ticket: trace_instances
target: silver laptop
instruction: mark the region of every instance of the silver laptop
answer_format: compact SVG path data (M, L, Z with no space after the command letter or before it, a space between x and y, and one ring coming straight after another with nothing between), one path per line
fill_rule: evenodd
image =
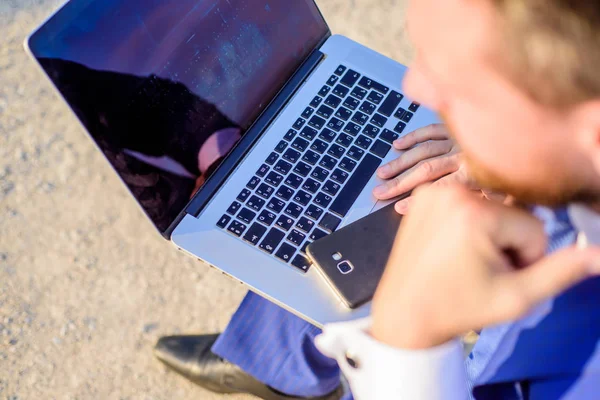
M350 311L336 296L305 255L306 245L380 208L370 192L379 183L375 168L399 156L390 143L401 135L436 121L435 115L404 96L400 87L406 67L342 36L333 36L313 0L70 0L26 40L27 47L161 234L180 249L247 285L250 289L317 325L362 317L369 313L369 305Z

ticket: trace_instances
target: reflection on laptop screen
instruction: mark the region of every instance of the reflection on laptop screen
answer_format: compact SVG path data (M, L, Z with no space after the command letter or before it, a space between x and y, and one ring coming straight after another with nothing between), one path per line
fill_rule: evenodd
M159 230L166 230L222 158L227 153L294 71L327 33L328 29L313 0L73 0L33 35L29 43L31 50Z

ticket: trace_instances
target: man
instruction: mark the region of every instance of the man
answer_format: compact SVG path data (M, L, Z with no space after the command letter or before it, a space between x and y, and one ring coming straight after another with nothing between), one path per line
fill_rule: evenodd
M338 361L357 399L543 399L597 399L600 376L600 281L593 278L560 293L586 278L600 274L600 126L600 76L596 71L600 56L600 3L581 0L421 0L411 2L408 16L409 30L419 54L404 84L408 95L442 114L464 154L459 157L448 146L446 131L439 126L419 131L397 144L399 148L432 139L408 152L380 175L387 179L407 167L416 167L375 192L384 199L429 179L453 173L427 189L417 191L415 198L397 206L403 212L411 205L373 305L373 320L326 326L318 347ZM310 341L318 331L253 296L247 297L213 350L274 389L296 398L324 396L339 384L331 362L316 355ZM556 211L541 207L524 209L485 201L469 190L475 181L484 187L512 195L521 203L569 207ZM483 328L481 335L464 368L461 349L455 338L467 330ZM203 377L219 363L202 357ZM459 180L468 188L447 184ZM580 249L572 246L578 236Z

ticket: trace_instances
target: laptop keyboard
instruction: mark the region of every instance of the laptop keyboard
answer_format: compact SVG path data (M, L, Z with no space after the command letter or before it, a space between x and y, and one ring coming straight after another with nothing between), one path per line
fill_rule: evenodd
M391 148L394 140L398 138L419 108L419 104L414 102L407 109L399 108L403 95L344 66L340 65L283 137L217 223L218 227L304 272L309 270L311 263L306 254L306 248L310 243L335 231ZM394 130L382 129L391 117L396 124Z

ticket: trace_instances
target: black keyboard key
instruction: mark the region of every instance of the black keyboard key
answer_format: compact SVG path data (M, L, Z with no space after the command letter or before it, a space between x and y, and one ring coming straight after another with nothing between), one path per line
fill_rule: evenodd
M228 213L234 216L241 207L241 205L239 202L235 201L228 207L227 212Z
M336 143L342 146L347 147L352 143L353 139L353 137L349 135L343 133L341 134L340 134L336 140Z
M402 119L402 118L407 111L405 109L401 108L399 108L394 115L394 117L398 119Z
M381 106L379 107L378 112L388 117L390 117L396 108L400 103L404 96L396 91L392 91L388 96Z
M320 207L324 208L326 209L332 201L332 197L323 193L319 193L315 198L314 203Z
M327 84L331 86L335 85L339 79L339 77L335 75L333 75L328 79Z
M336 168L331 175L331 179L341 184L345 183L349 176L347 172L342 170L338 168Z
M361 126L356 124L352 122L349 122L344 129L344 133L345 132L353 136L356 136L361 130Z
M388 129L384 129L384 130L380 136L381 139L391 144L397 139L399 138L399 134L396 133Z
M342 120L347 121L352 115L352 111L349 110L343 107L340 107L337 111L335 115L338 118Z
M339 98L333 95L329 95L326 99L324 104L334 109L338 107L342 100Z
M344 84L344 85L349 87L353 87L360 77L360 74L357 72L349 69L341 80L340 83Z
M360 105L360 101L352 97L347 97L342 105L352 110L356 110L356 108Z
M264 200L260 198L255 195L253 195L248 201L246 204L248 207L256 211L260 211L263 207L266 202Z
M335 157L339 159L345 152L345 148L341 146L336 144L332 144L328 151L328 154Z
M314 194L318 191L321 185L320 183L310 178L305 181L305 182L302 187L302 189Z
M414 113L415 112L419 109L420 105L419 103L415 102L414 102L409 106L408 110Z
M243 203L247 200L251 193L251 191L247 189L243 189L237 197L237 201L238 200Z
M283 175L287 175L292 168L292 164L289 163L283 160L279 160L281 161L278 161L273 170Z
M352 118L352 121L362 126L363 125L368 122L369 118L367 115L359 111L357 111Z
M316 108L319 106L322 101L322 98L318 96L315 96L311 102L310 105L311 107Z
M312 165L314 165L319 161L320 155L316 153L311 150L308 150L304 155L302 159L303 161Z
M312 232L312 233L309 238L311 241L315 241L320 239L328 235L327 233L317 228Z
M232 233L236 236L240 237L246 229L246 225L238 221L234 220L228 227L228 231Z
M342 75L346 70L347 68L345 66L341 65L339 66L338 66L334 73L339 76L343 76Z
M291 264L291 265L305 272L307 272L309 269L311 265L310 261L305 257L299 254L297 254Z
M403 122L409 123L411 120L414 114L410 112L406 112L403 116L402 119Z
M297 228L306 233L310 232L314 226L315 222L311 220L306 217L302 217L297 223L296 226Z
M311 167L305 163L303 162L299 162L294 169L294 172L300 175L305 177L310 173L311 169Z
M292 163L292 164L296 163L301 156L301 153L297 151L292 149L289 149L284 153L283 158L284 159Z
M371 115L375 112L376 108L376 107L374 104L367 101L366 101L364 102L363 102L359 110L364 113L370 115Z
M313 127L318 130L320 130L325 124L326 122L327 121L322 118L318 116L313 116L309 121L309 125ZM316 137L316 133L315 131L315 135Z
M326 170L320 167L316 167L312 173L311 172L311 177L321 182L324 182L327 178L329 174L330 173Z
M344 126L344 122L334 117L334 118L331 119L327 125L327 127L337 132L339 132Z
M265 179L266 182L276 187L283 181L283 176L274 172L270 172Z
M292 202L293 203L289 203L285 210L285 213L290 216L294 218L298 218L301 214L303 210L303 208L299 205Z
M387 94L389 90L389 88L373 80L366 77L363 77L359 82L358 84L366 89L373 89L383 94Z
M347 157L345 157L340 161L339 166L340 168L347 171L348 172L352 172L356 166L358 164L354 161Z
M237 216L238 219L247 224L248 224L253 220L256 215L256 213L246 208L243 208Z
M338 184L330 180L328 180L323 187L323 192L332 196L334 196L338 193L341 188L342 187Z
M329 170L333 169L337 163L337 160L329 155L325 155L321 160L318 165Z
M293 200L303 206L307 206L310 202L312 200L312 196L308 193L302 190L299 190L295 195Z
M272 228L267 234L265 238L258 247L270 254L272 254L284 237L286 235L278 229Z
M267 228L260 224L256 223L254 223L249 229L244 236L243 239L248 242L254 245L257 245L261 238L263 237L267 230Z
M363 131L364 134L372 138L376 138L379 133L381 129L371 124L368 124Z
M287 178L286 177L285 184L294 188L295 189L297 189L302 184L303 180L302 178L294 174L290 174Z
M302 246L300 250L302 253L307 254L307 249L308 245L312 244L311 243L310 241L306 241Z
M265 224L265 225L269 226L274 222L276 218L276 214L272 212L264 209L258 217L258 221Z
M331 88L329 86L325 85L324 85L317 94L321 97L325 97L329 92Z
M383 100L385 96L384 95L380 93L375 91L371 91L368 96L367 99L375 104L380 104L382 100Z
M301 113L302 118L307 119L311 116L314 111L314 109L310 107L306 107L302 114Z
M355 87L351 93L351 95L359 99L359 100L363 100L367 95L368 91L364 89L359 87Z
M311 141L315 138L318 133L318 131L308 126L307 126L300 132L300 136L304 138L309 141ZM315 117L318 118L320 117Z
M333 90L333 94L334 94L339 97L344 98L348 94L349 90L348 88L338 84Z
M323 209L313 204L311 204L307 209L305 213L306 216L315 220L319 220L322 215L324 211Z
M360 161L360 160L363 156L365 153L366 152L362 149L355 146L353 146L348 150L347 155L347 156L355 160L356 161Z
M294 220L288 216L284 215L281 215L278 219L276 223L276 225L285 231L287 231L293 226L294 222Z
M294 124L293 127L295 130L300 130L304 124L305 124L306 120L302 118L298 118Z
M300 138L296 138L292 144L292 147L296 150L300 152L304 152L309 145L309 142L304 139Z
M284 207L285 206L285 202L276 198L272 198L269 202L267 206L267 208L275 212L276 213L280 213Z
M266 160L265 162L269 165L273 165L277 160L279 157L279 156L276 152L272 152Z
M327 213L319 223L319 227L323 228L326 231L330 232L330 233L335 231L341 222L341 219L329 213Z
M265 199L269 199L274 192L276 192L274 188L264 183L260 183L262 184L257 188L256 193L258 195L264 198Z
M321 105L317 111L317 114L321 116L322 117L327 119L333 115L334 111L334 109L326 105Z
M371 152L372 153L382 158L385 158L390 150L391 149L391 145L380 140L377 140L373 145L370 150Z
M367 154L347 183L340 192L336 199L330 207L330 211L344 218L366 185L382 162L382 160L370 154Z
M287 237L287 240L292 243L298 247L300 247L306 238L305 234L294 229Z
M337 134L329 129L325 128L326 129L323 129L319 135L319 138L329 143L330 143L335 139L336 135Z
M285 140L281 140L278 144L275 149L276 152L281 153L286 149L288 144Z
M221 218L217 223L217 226L223 229L225 229L226 228L228 223L231 221L231 217L225 214Z
M260 179L259 178L255 176L256 177L251 178L249 182L248 182L246 186L247 188L252 190L256 188L256 186L260 183Z
M290 200L294 193L294 191L285 185L282 185L277 189L276 196L286 201Z
M366 150L367 149L372 145L373 141L372 139L366 136L362 135L356 140L355 144L360 147Z
M293 140L297 133L295 130L291 129L290 128L284 137L284 140L289 141Z
M268 165L264 164L263 164L256 173L257 176L259 177L263 177L268 173L269 169L270 169Z
M314 151L320 154L322 154L327 150L328 146L328 144L319 139L318 139L314 141L310 148Z
M275 256L280 259L287 263L291 261L293 256L296 252L296 248L286 243L283 243L276 253Z
M395 126L394 131L400 134L403 132L406 127L406 123L405 123L401 121Z
M387 122L387 118L379 114L375 114L371 119L371 122L375 125L381 128L385 127L384 126Z

